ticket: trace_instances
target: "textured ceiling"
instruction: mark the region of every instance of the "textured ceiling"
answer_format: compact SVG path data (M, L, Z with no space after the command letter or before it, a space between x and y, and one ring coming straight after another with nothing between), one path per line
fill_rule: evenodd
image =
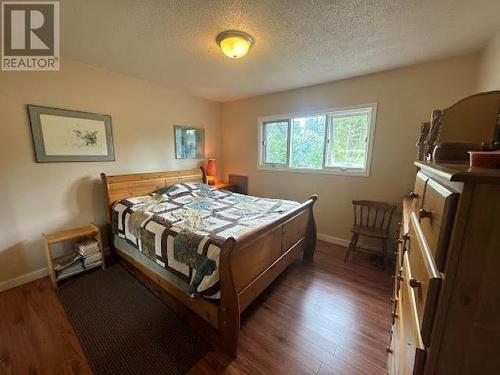
M62 0L61 5L61 38L63 55L89 64L143 79L160 83L206 98L223 101L321 83L478 50L486 44L500 26L500 0L330 0L177 0ZM246 31L255 37L256 43L248 55L240 60L232 60L222 55L215 42L215 36L228 28Z

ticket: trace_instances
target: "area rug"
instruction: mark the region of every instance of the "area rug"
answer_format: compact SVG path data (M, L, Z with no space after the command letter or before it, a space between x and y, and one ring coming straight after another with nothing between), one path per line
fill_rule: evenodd
M97 270L66 281L59 287L58 295L91 365L96 374L184 374L211 349L209 344L191 328L189 324L179 318L158 299L143 285L119 264L115 264L104 270Z

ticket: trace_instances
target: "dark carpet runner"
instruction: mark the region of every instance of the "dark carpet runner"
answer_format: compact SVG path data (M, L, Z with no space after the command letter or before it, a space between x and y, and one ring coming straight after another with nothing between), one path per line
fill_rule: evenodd
M193 330L187 323L180 319L135 278L117 263L104 270L94 271L66 281L59 287L59 296L92 367L96 374L184 374L200 359L207 353L210 348L208 343Z

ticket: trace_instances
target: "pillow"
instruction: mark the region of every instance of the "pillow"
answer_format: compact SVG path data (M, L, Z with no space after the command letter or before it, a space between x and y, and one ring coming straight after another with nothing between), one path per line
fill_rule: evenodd
M167 187L156 190L153 194L162 195L166 195L170 197L174 197L182 193L187 192L191 190L199 190L205 187L209 189L209 186L202 183L180 183L178 184L174 184Z
M184 187L184 190L181 184L175 184L162 188L161 188L152 193L154 194L161 195L170 195L168 196L176 195L181 192L186 190L185 189Z

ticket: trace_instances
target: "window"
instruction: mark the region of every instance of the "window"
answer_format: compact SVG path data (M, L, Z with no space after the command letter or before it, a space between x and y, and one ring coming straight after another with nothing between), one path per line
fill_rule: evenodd
M263 126L263 162L266 164L275 164L284 165L288 164L288 137L289 121L287 120L277 121L273 121L265 122Z
M326 110L310 114L293 114L259 118L259 169L265 169L299 171L309 172L356 175L368 175L370 163L375 120L376 104L339 109Z
M292 168L306 168L317 169L322 168L323 164L326 115L311 115L313 116L296 117L292 118L291 155L291 162L290 164Z

